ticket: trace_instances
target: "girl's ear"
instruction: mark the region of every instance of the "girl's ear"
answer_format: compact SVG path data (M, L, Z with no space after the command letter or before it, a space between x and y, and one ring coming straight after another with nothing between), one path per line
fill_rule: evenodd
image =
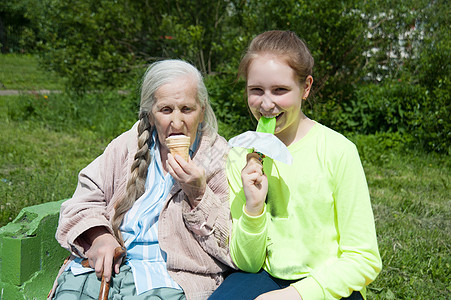
M313 82L313 77L310 75L308 75L305 81L303 88L304 88L302 96L302 99L306 99L308 96L310 92Z

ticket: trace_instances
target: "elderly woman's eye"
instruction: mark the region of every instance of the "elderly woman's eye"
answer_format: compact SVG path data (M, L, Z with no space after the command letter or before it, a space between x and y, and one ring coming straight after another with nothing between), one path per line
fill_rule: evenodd
M189 112L193 110L191 107L186 106L182 108L182 111L185 112Z
M159 110L164 113L168 113L172 112L172 109L169 107L164 107Z

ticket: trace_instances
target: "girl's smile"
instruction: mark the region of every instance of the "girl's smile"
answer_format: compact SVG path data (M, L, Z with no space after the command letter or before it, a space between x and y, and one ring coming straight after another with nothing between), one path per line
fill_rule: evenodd
M305 117L301 110L302 98L307 97L313 80L310 75L303 86L297 78L293 69L282 58L269 54L263 54L254 58L250 64L247 76L247 84L248 104L252 113L257 120L262 116L269 117L276 117L277 122L276 124L275 135L287 145L299 139L298 131L301 121Z

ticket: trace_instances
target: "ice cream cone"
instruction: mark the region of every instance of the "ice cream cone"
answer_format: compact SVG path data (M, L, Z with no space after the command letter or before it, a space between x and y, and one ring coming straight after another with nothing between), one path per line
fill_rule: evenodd
M183 135L173 135L175 136L171 136L166 139L166 144L169 149L171 154L175 156L175 153L179 155L187 161L188 161L189 155L190 137Z

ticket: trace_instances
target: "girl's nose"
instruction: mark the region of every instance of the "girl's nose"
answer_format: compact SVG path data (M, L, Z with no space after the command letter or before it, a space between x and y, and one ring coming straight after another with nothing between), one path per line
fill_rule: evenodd
M270 96L266 94L265 93L262 97L262 101L261 108L266 111L268 111L274 108L275 106L275 105Z

